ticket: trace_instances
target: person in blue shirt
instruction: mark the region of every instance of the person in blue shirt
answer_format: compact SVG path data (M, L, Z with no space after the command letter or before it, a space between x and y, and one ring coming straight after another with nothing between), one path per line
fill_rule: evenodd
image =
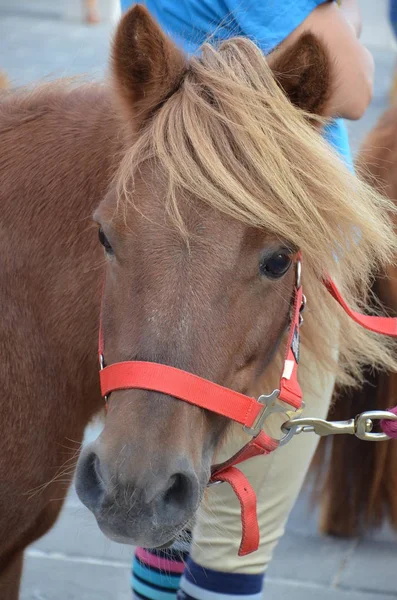
M339 3L321 0L142 0L162 27L188 54L196 53L204 41L211 40L216 42L235 36L241 35L251 38L267 54L280 49L293 42L305 31L310 31L320 36L333 55L335 67L338 71L331 113L326 116L353 119L360 118L367 107L372 96L373 72L373 63L371 55L359 42L361 23L357 0L344 0ZM352 169L352 158L346 128L341 119L335 119L324 131L325 137L340 153ZM134 3L130 0L121 0L122 9L126 10Z
M394 34L395 38L397 38L397 0L389 0L389 18L391 27ZM391 103L395 103L397 96L397 66L395 66L393 76L392 87L390 93L390 99Z
M132 583L133 593L137 599L162 600L237 600L261 600L265 572L277 543L283 533L288 514L299 491L316 445L315 435L301 439L292 459L288 452L275 453L259 466L254 460L247 463L246 469L251 469L249 479L256 482L261 543L259 551L244 558L236 556L235 545L230 544L230 538L240 539L240 512L235 499L226 485L212 488L207 501L198 516L191 547L188 538L167 550L136 549L132 570ZM353 166L346 128L342 119L356 119L361 117L372 97L373 72L372 57L359 41L361 22L356 0L344 0L338 2L319 0L143 0L146 6L162 27L187 54L199 53L202 43L209 40L215 43L236 36L248 36L268 55L279 56L304 33L310 32L316 35L328 49L331 57L331 75L332 85L324 116L329 117L330 121L323 131L323 135L352 170ZM332 394L332 386L323 385L324 413ZM121 0L122 9L127 10L135 1ZM229 449L227 455L235 453Z

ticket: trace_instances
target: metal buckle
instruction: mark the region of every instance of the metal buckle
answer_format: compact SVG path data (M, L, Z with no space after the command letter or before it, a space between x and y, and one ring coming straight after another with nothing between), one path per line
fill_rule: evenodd
M99 366L101 372L105 367L104 357L102 353L100 353L99 358ZM106 404L107 404L109 395L104 395L103 398Z
M271 414L280 412L285 414L286 409L276 403L279 397L280 391L279 389L275 389L270 395L262 395L258 398L258 402L263 403L263 409L259 415L253 427L243 426L244 432L254 437L259 434L263 426L264 422Z
M206 488L211 487L224 483L223 481L211 481L211 480L207 483Z

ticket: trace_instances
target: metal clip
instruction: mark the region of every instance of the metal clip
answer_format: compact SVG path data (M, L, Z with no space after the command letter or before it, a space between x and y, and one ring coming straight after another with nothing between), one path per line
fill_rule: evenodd
M295 435L303 433L314 433L322 437L325 436L337 434L351 434L355 435L355 420L351 419L344 421L337 421L331 422L318 418L303 417L288 421L282 425L282 431L286 433L286 436L280 440L280 445L284 445Z
M372 432L374 420L386 419L396 421L397 416L388 411L375 410L364 412L351 419L343 421L329 421L317 418L303 418L293 419L288 421L282 425L282 430L286 433L285 437L280 440L280 445L284 445L295 435L308 432L317 434L322 437L330 435L344 434L353 435L362 440L369 441L384 441L390 439L385 433L381 432L378 433Z
M271 414L279 412L280 413L285 413L286 409L281 406L277 404L277 401L281 390L276 389L269 395L262 395L258 398L258 402L263 403L263 409L259 415L253 427L243 426L244 432L254 437L259 434L263 426L264 422Z
M386 441L392 439L383 432L372 432L374 420L386 420L397 421L397 415L389 411L377 410L364 412L358 415L355 420L356 429L355 434L359 439L367 441Z

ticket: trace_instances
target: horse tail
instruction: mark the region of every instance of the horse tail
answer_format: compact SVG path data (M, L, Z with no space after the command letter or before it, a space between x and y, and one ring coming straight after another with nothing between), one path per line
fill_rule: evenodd
M364 442L352 436L335 436L321 441L313 466L317 474L316 480L317 498L320 502L320 530L331 535L350 537L358 534L366 528L379 526L386 516L397 530L397 441L393 440L379 443ZM357 166L362 175L380 191L397 201L397 104L393 104L384 114L361 146L357 161ZM397 373L376 372L368 366L365 370L365 383L360 389L336 389L328 418L334 420L348 419L363 411L374 409L386 409L397 405ZM391 316L397 316L397 267L390 265L384 273L379 273L371 289Z
M386 516L397 530L397 471L395 467L397 459L397 440L392 440L379 443L364 442L352 436L342 435L322 439L314 461L314 467L317 472L317 491L320 502L320 530L327 534L342 537L350 537L358 535L366 529L380 526ZM387 409L397 404L397 374L376 372L367 367L365 384L360 388L336 390L334 403L329 412L328 418L334 420L344 420L364 411L374 409Z

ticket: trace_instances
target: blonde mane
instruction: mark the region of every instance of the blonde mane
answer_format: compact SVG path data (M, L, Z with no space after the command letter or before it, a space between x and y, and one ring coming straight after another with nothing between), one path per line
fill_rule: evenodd
M340 382L350 384L360 379L362 366L366 364L393 369L397 367L394 341L367 332L348 319L322 286L321 277L327 273L336 278L345 298L351 306L365 311L371 276L376 270L392 261L397 249L397 240L388 216L394 209L393 204L351 173L319 134L321 120L295 108L281 91L264 56L252 42L242 37L226 41L217 49L207 44L203 46L201 55L191 59L179 88L164 103L147 123L133 147L126 153L119 171L117 183L120 199L130 199L135 173L143 161L154 159L168 181L167 208L176 226L184 234L184 226L179 209L180 202L188 195L204 201L216 209L249 225L270 231L303 251L303 288L308 298L308 309L302 333L303 350L322 362L326 370L335 371ZM335 324L338 320L341 328L339 343L339 364L335 365Z

